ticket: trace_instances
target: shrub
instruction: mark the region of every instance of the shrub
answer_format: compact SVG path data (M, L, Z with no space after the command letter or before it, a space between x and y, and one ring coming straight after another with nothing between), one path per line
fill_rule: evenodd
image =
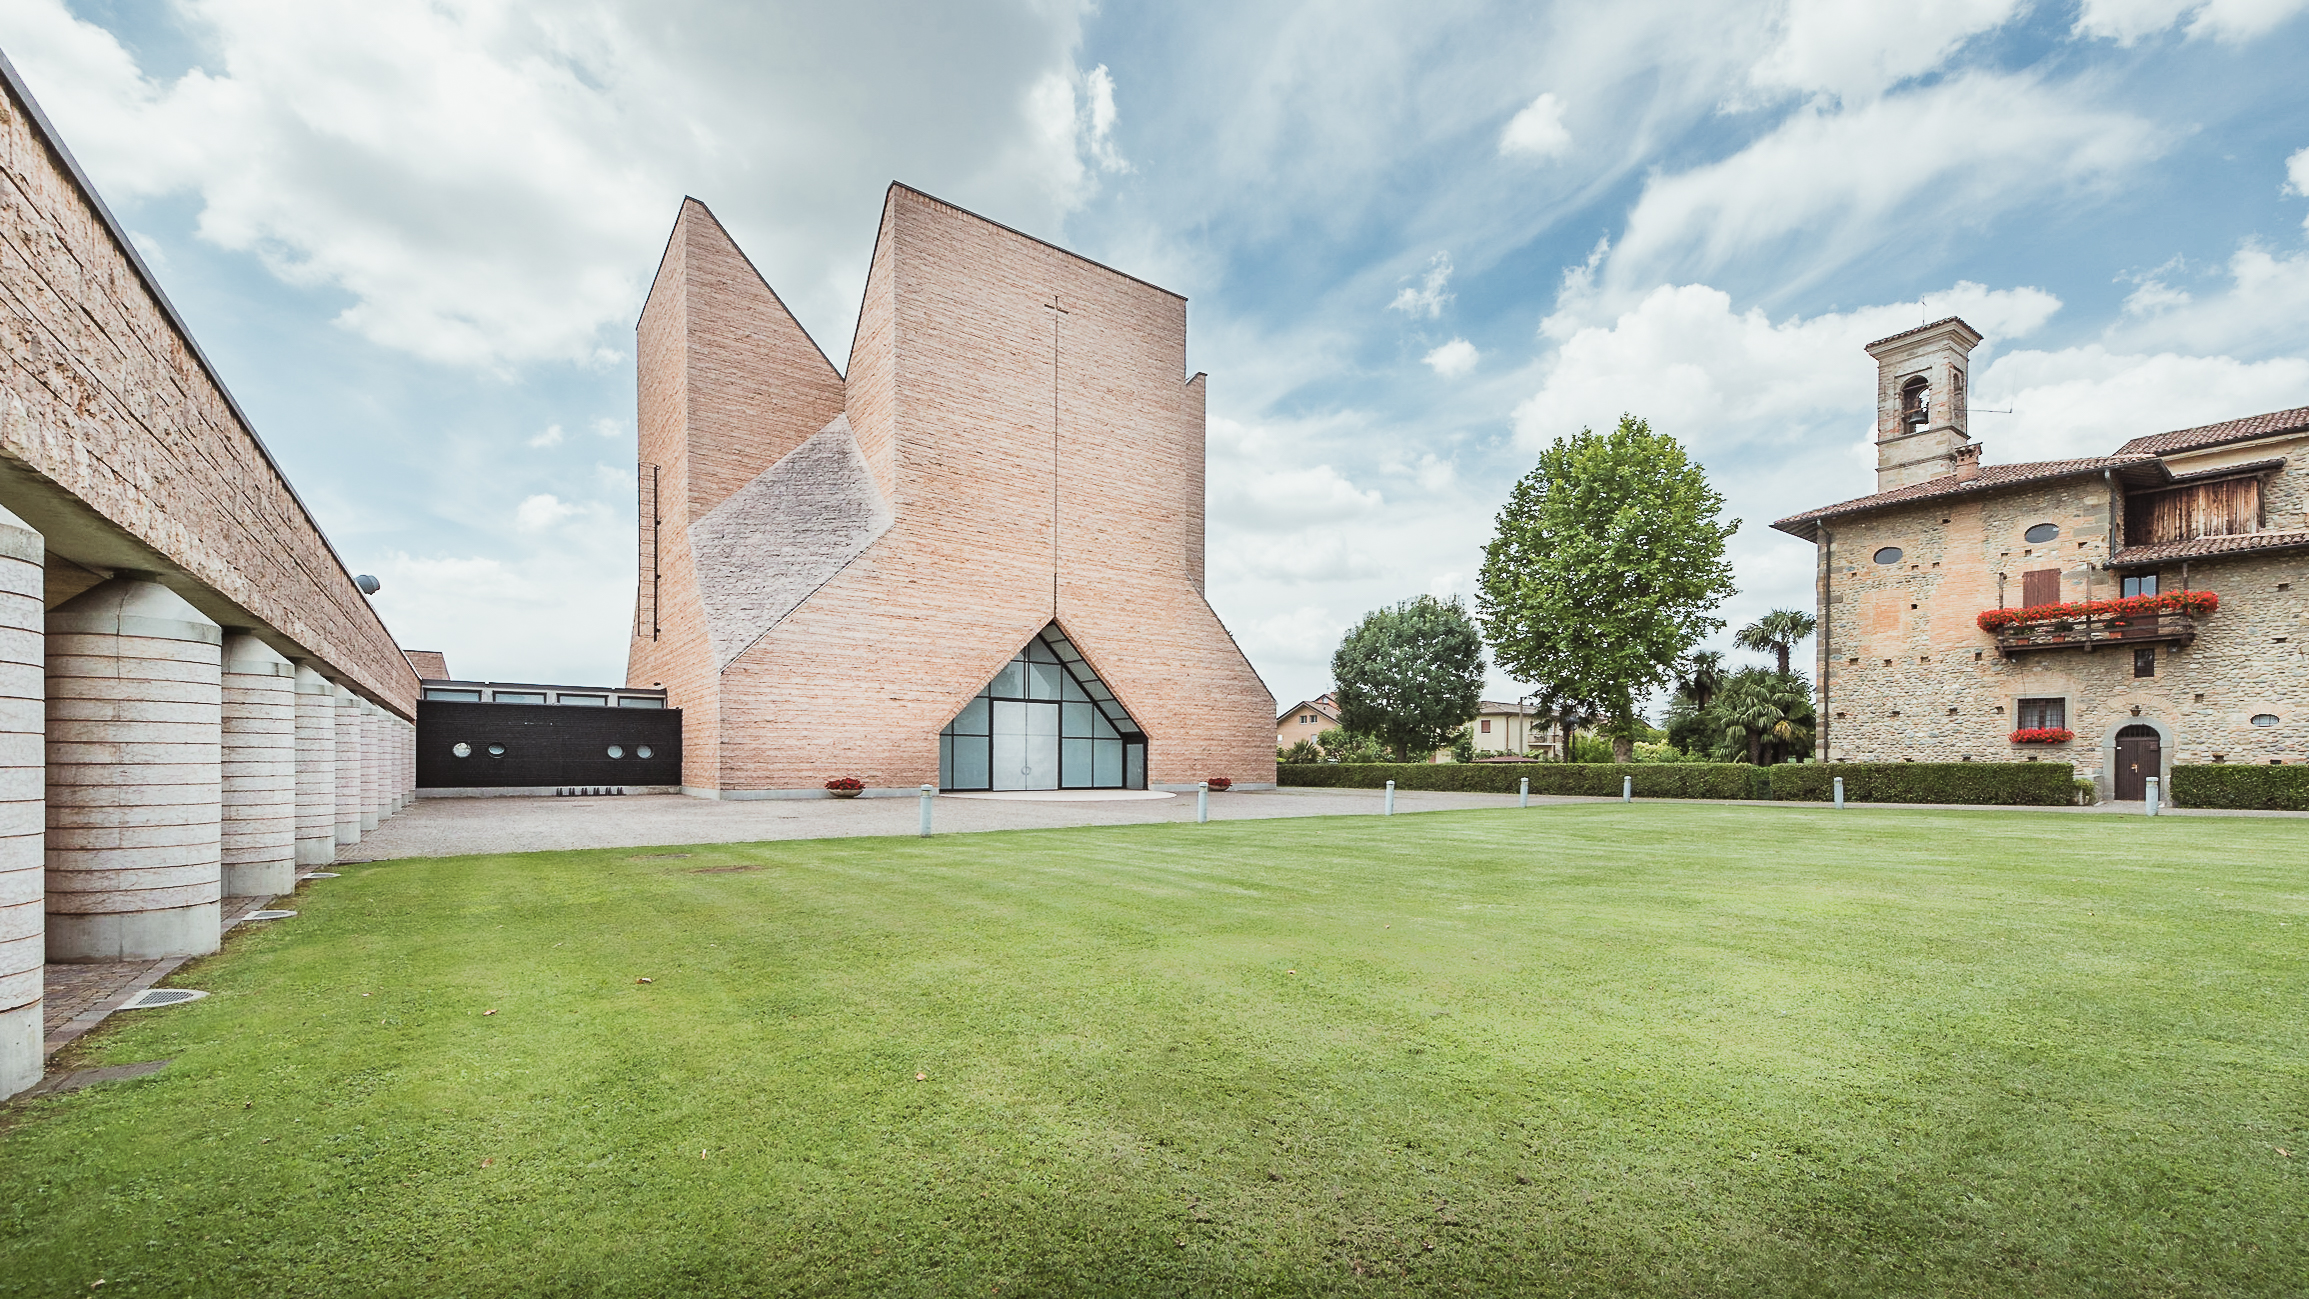
M2059 806L2075 802L2073 766L2066 763L2005 763L1783 764L1767 768L1725 763L1647 764L1437 764L1283 765L1278 768L1279 786L1378 789L1390 778L1403 790L1515 793L1520 779L1529 778L1534 794L1618 797L1623 778L1632 778L1637 797L1659 798L1830 801L1835 777L1845 778L1847 802ZM2309 773L2309 766L2289 769L2229 768L2233 770L2290 770Z
M2230 764L2174 765L2170 798L2180 806L2206 808L2309 811L2309 765L2282 766Z
M2076 799L2078 806L2093 806L2099 802L2097 786L2094 781L2082 777L2075 779Z

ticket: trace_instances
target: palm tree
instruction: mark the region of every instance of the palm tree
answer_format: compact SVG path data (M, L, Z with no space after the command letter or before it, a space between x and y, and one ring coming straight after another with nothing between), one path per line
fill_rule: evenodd
M1812 614L1797 610L1782 609L1770 612L1736 633L1733 641L1740 648L1757 652L1776 653L1779 673L1784 676L1790 672L1790 655L1794 645L1814 633L1818 622Z
M1728 680L1717 699L1717 715L1723 720L1727 741L1746 744L1751 764L1768 766L1808 747L1813 737L1815 716L1807 682L1786 674L1768 676L1759 669L1747 669Z
M1678 691L1691 701L1694 707L1704 710L1726 679L1722 653L1715 651L1699 651L1690 655L1679 674Z

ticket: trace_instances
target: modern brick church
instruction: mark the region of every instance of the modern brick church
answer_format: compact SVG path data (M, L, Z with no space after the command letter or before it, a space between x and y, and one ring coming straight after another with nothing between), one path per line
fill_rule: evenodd
M874 792L1182 788L1216 776L1254 787L1273 783L1272 697L1204 598L1205 376L1185 374L1185 299L899 184L888 189L849 362L837 371L702 202L685 200L638 324L640 571L627 684L663 688L683 715L685 789L718 799L822 795L827 780L854 776Z

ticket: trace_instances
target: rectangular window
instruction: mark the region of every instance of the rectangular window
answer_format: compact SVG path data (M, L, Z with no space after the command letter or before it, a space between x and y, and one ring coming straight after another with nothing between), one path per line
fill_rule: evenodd
M662 709L666 705L662 697L620 696L617 700L617 706L625 708Z
M2065 728L2065 698L2024 698L2017 701L2018 724L2020 729Z
M507 704L520 704L541 705L546 703L546 695L542 692L531 692L498 690L492 693L492 702Z
M1492 722L1488 719L1480 721L1480 733L1489 735L1492 731Z
M430 700L464 702L480 702L482 697L479 690L468 690L428 688L424 692L424 698Z
M2028 607L2060 603L2060 581L2061 573L2059 569L2044 569L2023 572L2022 605Z
M2122 579L2122 593L2123 597L2150 596L2158 595L2158 577L2154 573L2135 576L2129 576Z
M578 706L607 707L607 697L603 695L595 695L562 693L557 696L557 702L563 705Z
M2154 647L2139 647L2134 651L2133 674L2135 678L2155 677L2156 655Z

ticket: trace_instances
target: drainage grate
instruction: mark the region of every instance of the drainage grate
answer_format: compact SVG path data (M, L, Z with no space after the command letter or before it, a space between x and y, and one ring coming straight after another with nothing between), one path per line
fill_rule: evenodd
M301 874L298 879L324 879L339 878L340 874L336 872L318 871Z
M626 794L626 787L556 787L556 796L621 796Z
M247 921L265 921L289 918L298 914L295 910L265 909L250 912L242 918Z
M206 997L208 993L204 991L185 989L165 989L156 988L145 990L122 1005L119 1009L150 1009L181 1004Z

